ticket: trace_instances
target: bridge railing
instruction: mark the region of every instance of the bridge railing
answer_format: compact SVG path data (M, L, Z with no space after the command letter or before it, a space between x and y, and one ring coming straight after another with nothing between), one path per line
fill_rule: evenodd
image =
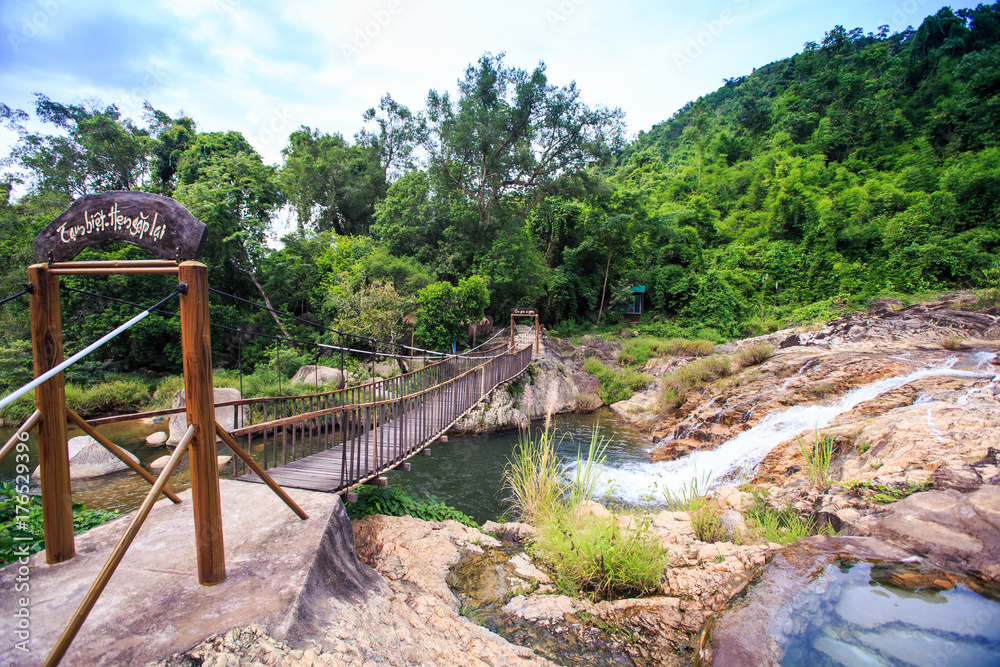
M451 357L426 368L400 376L332 392L324 392L306 396L245 399L217 405L233 408L236 416L242 412L244 422L256 421L231 430L233 437L249 439L246 448L266 470L318 452L339 448L341 455L339 470L330 470L340 479L334 491L345 491L375 476L386 468L404 461L446 430L463 414L497 386L524 371L531 361L531 347L485 359ZM246 472L242 464L235 460L227 472L237 477Z

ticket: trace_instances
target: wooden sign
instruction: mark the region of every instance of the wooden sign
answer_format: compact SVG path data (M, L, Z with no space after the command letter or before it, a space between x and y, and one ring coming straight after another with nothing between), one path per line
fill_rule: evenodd
M537 309L533 308L511 308L511 315L533 316L537 315Z
M111 191L100 194L87 195L79 199L35 237L35 255L38 262L72 260L84 249L110 239L118 239L144 249L159 259L194 259L200 256L207 234L207 226L198 220L181 204L170 198L144 192L126 191Z

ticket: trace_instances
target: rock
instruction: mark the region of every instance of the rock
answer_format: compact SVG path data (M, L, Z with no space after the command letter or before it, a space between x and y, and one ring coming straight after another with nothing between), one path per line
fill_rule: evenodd
M883 514L867 517L858 528L873 536L924 557L940 567L970 573L994 584L1000 581L1000 567L994 554L1000 553L1000 487L989 485L967 495L952 490L917 493L887 507Z
M149 435L146 439L147 445L153 447L165 445L168 439L168 433L161 431Z
M552 582L551 578L546 574L534 566L530 558L522 552L511 558L509 562L514 568L518 576L527 579L531 579L540 584L548 584Z
M730 509L726 509L720 514L719 519L721 529L726 538L730 542L739 543L749 535L746 523L742 515L737 511Z
M527 596L519 595L510 600L503 608L504 612L531 622L535 622L545 625L562 620L565 616L577 613L580 610L574 600L564 595L536 595Z
M229 464L233 457L229 455L218 455L217 458L217 465L219 469L221 469L228 464Z
M237 413L237 406L225 406L215 408L215 420L228 432L245 425L249 414L249 410L246 405L239 408L239 420L236 419ZM169 446L177 446L187 427L187 419L184 412L170 415L169 426L169 437L166 443ZM229 388L215 388L214 393L214 403L217 404L240 400L242 396L238 390ZM172 409L186 406L185 395L185 390L181 389L174 394L172 401Z
M533 539L537 534L537 529L529 524L517 522L498 523L492 521L488 521L482 525L482 532L492 535L501 540L516 542L523 542Z
M85 479L97 477L124 470L129 470L128 466L94 439L89 436L77 436L69 440L67 444L69 457L71 479ZM33 478L40 478L40 465L33 472ZM131 453L125 452L132 460L138 462L138 458Z
M159 457L150 463L149 466L152 470L156 471L161 470L165 468L171 456L164 455L164 456Z
M345 387L345 381L343 375L339 369L322 366L312 365L303 365L290 380L291 383L308 384L315 386L332 384L338 389Z

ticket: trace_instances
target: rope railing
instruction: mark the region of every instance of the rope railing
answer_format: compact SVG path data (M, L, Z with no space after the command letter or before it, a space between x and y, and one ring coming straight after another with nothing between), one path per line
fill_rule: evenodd
M371 392L370 385L353 394L350 389L307 396L278 399L245 399L227 404L234 407L234 428L229 434L235 438L246 438L248 448L265 470L280 467L304 457L332 450L334 457L339 453L339 476L324 489L335 493L347 492L416 454L429 442L442 434L473 406L502 384L518 376L530 365L532 347L526 346L513 353L498 355L476 365L466 360L449 359L438 375L423 377L424 386L414 386L412 392ZM241 417L254 422L259 416L263 420L240 427ZM336 393L349 395L342 403L333 399ZM240 478L240 469L234 460L232 475Z
M127 330L131 328L150 315L152 311L168 301L179 293L179 288L173 293L129 320L93 343L56 366L47 371L6 396L0 400L0 410L7 406L20 397L63 371Z

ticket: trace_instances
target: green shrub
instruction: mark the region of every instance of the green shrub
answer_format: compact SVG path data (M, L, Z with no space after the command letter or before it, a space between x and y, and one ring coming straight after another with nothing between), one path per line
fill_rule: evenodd
M540 526L535 547L555 570L557 581L562 589L588 592L596 599L609 599L642 595L655 591L660 584L669 556L653 536L650 517L633 520L632 525L624 527L616 516L597 516L585 513L566 511L555 514Z
M583 366L583 370L596 376L600 384L599 394L604 403L609 404L631 398L634 393L651 383L653 377L630 368L617 370L607 367L598 359L591 357L586 360Z
M446 504L433 495L428 495L423 498L414 498L398 487L382 487L362 486L358 492L358 502L346 504L347 515L352 519L359 519L369 515L380 514L388 516L408 516L429 521L454 520L473 528L479 527L473 518Z
M951 351L957 351L966 347L964 340L958 335L953 333L944 338L941 343L942 348Z
M18 559L25 546L29 553L35 553L44 549L44 536L41 500L36 496L23 496L17 493L13 484L3 482L0 486L0 566ZM118 517L117 513L104 510L88 510L82 503L72 503L74 534L79 534L89 529ZM24 511L25 505L21 504L20 499L27 499L27 512Z

